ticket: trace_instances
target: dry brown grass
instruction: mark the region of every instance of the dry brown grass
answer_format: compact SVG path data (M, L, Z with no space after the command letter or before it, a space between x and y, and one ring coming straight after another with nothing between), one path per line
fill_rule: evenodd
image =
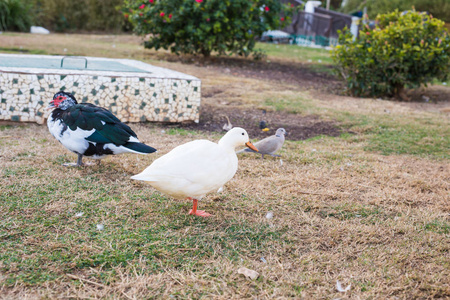
M383 155L365 150L370 141L364 134L374 124L360 125L354 138L320 138L299 142L287 141L281 152L283 164L277 159L260 159L250 154L240 156L239 171L220 194L210 194L199 206L215 216L206 220L185 216L190 204L163 197L147 185L128 179L177 145L198 138L219 139L219 134L187 131L171 134L161 126L131 124L141 140L159 149L158 154L149 156L125 155L105 159L100 166L68 169L59 164L76 158L54 140L43 125L5 126L0 132L0 164L2 168L0 206L0 244L5 254L0 254L0 299L80 298L137 299L149 298L274 299L294 298L317 299L450 299L450 166L448 160L408 155ZM406 123L422 118L448 118L435 111L423 112L419 107L401 103L333 96L304 91L294 86L252 78L242 78L222 73L217 69L176 62L155 61L156 64L192 74L202 79L203 92L221 90L204 100L210 105L265 106L265 99L274 97L307 99L309 107L304 113L317 113L327 120L336 117L338 112L354 111L378 119L384 118L387 104L391 113ZM81 38L90 41L86 36L50 36L49 44L41 45L27 35L5 39L8 44L60 53L62 48L74 48ZM124 56L129 50L133 57L142 51L125 37L117 37L119 52L110 55ZM77 47L83 54L102 55L103 47L109 51L109 44L96 41ZM258 271L261 275L255 282L236 273L242 266ZM336 280L353 287L346 293L336 292ZM98 232L94 226L100 223L105 225L104 232ZM274 211L273 219L265 219L267 211ZM86 214L80 218L74 216L80 210Z

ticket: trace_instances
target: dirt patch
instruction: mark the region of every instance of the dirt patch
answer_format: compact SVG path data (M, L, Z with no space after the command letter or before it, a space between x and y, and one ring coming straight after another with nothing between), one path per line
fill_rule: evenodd
M197 124L182 124L179 126L185 129L209 131L210 132L224 132L223 126L227 123L226 115L230 120L231 124L235 127L241 127L246 129L250 137L260 139L274 134L277 128L285 128L288 134L286 139L293 140L303 140L320 135L339 136L343 131L336 122L325 121L314 115L304 116L282 112L266 112L265 115L261 109L249 109L243 110L242 108L230 107L216 107L206 104L201 107L200 122ZM265 121L270 131L262 131L259 126L261 121Z
M229 57L213 57L206 59L196 57L186 58L174 57L171 61L181 61L184 63L190 63L199 66L212 69L221 73L229 74L240 77L261 79L295 85L303 89L312 89L337 93L338 91L342 90L342 84L336 76L332 74L333 66L324 64L319 66L313 64L294 62L291 61L287 62L279 60L261 60L257 61L248 59Z

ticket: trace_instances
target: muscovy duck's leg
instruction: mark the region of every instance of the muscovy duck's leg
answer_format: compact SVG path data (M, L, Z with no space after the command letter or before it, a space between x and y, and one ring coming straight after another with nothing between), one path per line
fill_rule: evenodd
M83 166L82 159L83 155L79 154L76 155L78 155L77 162L75 163L64 163L63 166L78 167Z

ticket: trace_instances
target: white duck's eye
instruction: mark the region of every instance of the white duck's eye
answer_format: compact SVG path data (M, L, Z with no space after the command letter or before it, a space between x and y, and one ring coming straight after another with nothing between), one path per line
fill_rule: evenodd
M245 135L245 133L242 133L242 135Z

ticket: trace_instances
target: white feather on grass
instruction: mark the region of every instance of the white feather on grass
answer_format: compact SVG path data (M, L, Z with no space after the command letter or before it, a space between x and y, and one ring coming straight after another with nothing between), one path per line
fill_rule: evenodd
M340 282L339 283L339 279L338 281L337 279L336 288L339 292L343 292L344 293L350 290L351 286L351 284L350 284L345 288L343 288Z

